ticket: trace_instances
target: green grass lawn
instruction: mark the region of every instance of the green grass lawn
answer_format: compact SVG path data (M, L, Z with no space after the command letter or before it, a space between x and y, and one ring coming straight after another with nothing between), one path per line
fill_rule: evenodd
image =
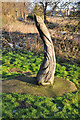
M15 93L9 94L4 93L3 96L3 110L2 108L3 118L9 119L7 118L76 118L80 117L80 115L78 113L78 93L76 92L75 94L71 94L69 93L65 95L62 97L58 97L51 99L53 98L42 97L34 96L26 94L19 94Z
M3 108L2 110L3 118L7 119L12 118L76 118L80 117L79 113L78 112L78 91L73 93L68 93L65 95L61 97L50 98L37 96L34 96L26 94L10 93L12 94L3 93L2 102ZM2 60L2 70L3 80L7 80L14 77L19 75L24 74L29 71L31 73L36 75L39 69L44 57L43 58L43 54L36 54L33 52L23 51L15 50L17 51L11 50L12 51L4 50L1 52L3 53ZM57 58L56 71L55 76L67 79L75 83L78 89L79 87L78 80L80 80L80 69L78 66L69 64L70 63L63 63L60 65L58 61L59 61L60 58Z

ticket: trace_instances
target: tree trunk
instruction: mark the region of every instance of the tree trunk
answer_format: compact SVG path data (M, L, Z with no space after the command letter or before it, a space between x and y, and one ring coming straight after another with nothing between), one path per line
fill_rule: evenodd
M46 25L46 11L48 3L46 2L45 1L45 6L43 6L44 12L44 22Z
M44 8L44 22L46 25L46 8Z
M54 80L54 75L56 66L56 62L54 48L53 43L51 39L50 35L46 26L43 21L41 17L34 15L34 19L36 24L37 29L38 29L40 36L43 41L44 45L44 59L42 64L41 65L39 70L37 74L37 78L38 84L46 85L53 84Z

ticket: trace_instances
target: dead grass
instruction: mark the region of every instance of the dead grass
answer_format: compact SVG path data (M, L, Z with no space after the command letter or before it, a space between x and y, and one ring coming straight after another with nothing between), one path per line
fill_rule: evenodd
M22 22L16 21L14 24L13 22L8 24L4 24L2 27L6 29L7 31L14 32L16 31L24 33L38 33L36 26L32 24L26 24ZM67 24L70 25L77 25L79 21L74 19L72 19L72 20L61 17L47 17L47 19L48 21L53 23L56 24L56 23L59 24L59 29L60 29L62 25L63 27ZM56 28L55 30L57 30Z
M37 29L35 25L29 24L29 25L24 23L18 22L15 23L3 25L3 27L6 31L10 32L14 32L17 31L23 33L38 33Z
M59 17L47 17L47 20L54 23L58 23L60 26L60 24L64 25L69 23L73 25L78 24L79 21L74 19L71 20L67 18Z

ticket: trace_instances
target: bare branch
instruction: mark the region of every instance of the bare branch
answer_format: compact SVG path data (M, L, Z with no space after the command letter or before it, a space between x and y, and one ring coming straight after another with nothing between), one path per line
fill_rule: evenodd
M40 2L40 3L42 6L44 10L44 6L43 2Z
M38 2L43 5L44 5L43 2Z

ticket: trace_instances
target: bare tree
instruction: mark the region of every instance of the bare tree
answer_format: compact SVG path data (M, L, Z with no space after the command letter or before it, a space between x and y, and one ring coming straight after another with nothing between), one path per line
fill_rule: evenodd
M40 1L36 1L42 6L43 10L44 16L44 23L46 23L46 13L48 6L51 6L53 10L57 7L60 2L59 0L38 0Z
M26 19L27 8L31 6L28 4L30 4L29 0L26 1L28 2L2 2L2 15L4 15L6 17L11 17L12 18L13 17L15 19L19 17L24 17L22 18Z
M66 16L68 16L68 12L70 8L70 5L73 3L69 0L68 2L65 1L61 2L59 8L61 9L65 9L66 11Z
M77 12L78 17L80 17L80 1L75 3L76 4ZM79 22L80 24L80 19Z

